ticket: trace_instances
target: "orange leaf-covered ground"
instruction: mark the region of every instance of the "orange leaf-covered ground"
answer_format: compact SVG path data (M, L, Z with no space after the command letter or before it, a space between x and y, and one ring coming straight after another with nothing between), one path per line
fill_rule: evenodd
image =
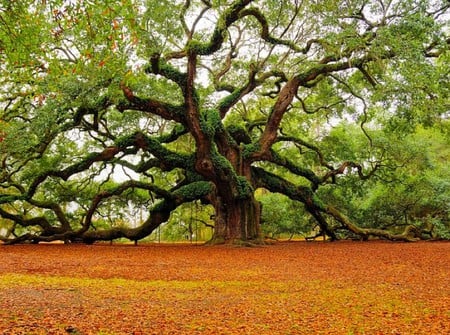
M63 245L59 244L39 245L0 246L0 334L280 334L450 334L450 243L440 242L427 243L353 242L324 243L320 242L291 242L252 248L221 246L212 247L189 245Z

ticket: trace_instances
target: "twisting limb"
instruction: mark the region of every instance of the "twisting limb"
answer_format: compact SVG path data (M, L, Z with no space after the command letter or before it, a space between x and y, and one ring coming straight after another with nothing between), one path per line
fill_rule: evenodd
M119 238L125 238L136 241L149 235L162 223L168 220L172 211L185 202L190 202L199 199L205 199L212 189L212 185L210 183L201 181L202 182L196 182L183 186L171 193L162 190L166 197L150 209L149 214L149 218L138 227L132 228L118 227L106 230L89 230L82 233L79 237L86 243L88 243L100 240L111 240ZM121 187L121 191L118 188L117 192L124 191L126 187Z
M371 148L373 147L373 141L371 137L368 133L365 127L364 127L368 120L367 109L368 109L367 104L365 100L360 94L356 93L350 85L346 82L337 76L332 74L331 77L346 87L352 95L361 101L363 108L363 119L360 124L360 127L362 131L368 140ZM362 65L358 67L358 69L365 72L363 65ZM371 76L366 72L369 77ZM376 84L376 82L374 86L375 88ZM368 78L369 82L371 81Z
M345 161L347 162L342 163L339 167L328 172L322 177L322 181L324 182L328 180L329 178L333 178L338 175L341 174L346 173L344 172L348 169L356 169L359 177L362 180L366 180L372 177L381 165L377 163L369 172L368 174L364 174L362 165L359 164L354 162L349 161Z
M318 177L313 171L309 169L303 168L297 165L289 159L285 157L283 157L271 149L269 157L266 158L266 160L285 168L289 171L296 175L301 176L305 178L312 183L312 189L316 189L321 182L321 178Z
M183 106L179 105L173 105L149 98L145 99L139 97L135 95L131 89L123 83L121 83L121 88L125 96L129 102L129 104L122 104L117 107L121 110L125 110L128 109L132 110L136 110L157 115L167 120L173 120L182 124L186 124Z
M354 233L359 236L366 241L370 237L375 237L382 238L395 241L401 241L410 242L417 241L420 234L415 226L411 225L406 226L403 232L399 234L393 233L387 230L371 228L362 228L357 226L350 221L344 214L340 213L337 209L332 206L327 206L325 212L331 216L339 222L348 230Z
M64 226L57 227L53 226L51 222L44 216L35 217L31 218L27 218L22 215L10 213L0 207L0 213L1 217L2 217L18 224L22 227L40 227L41 231L41 234L46 235L51 235L66 231L68 227Z
M194 53L198 55L210 55L219 50L224 42L226 34L225 33L228 28L235 22L239 19L239 15L244 8L254 0L237 0L229 6L229 8L220 16L214 29L211 37L209 42L203 43L193 40L189 41L187 48L189 51Z
M314 193L311 188L303 186L298 186L272 173L266 171L261 168L253 167L252 170L252 177L256 186L265 188L272 192L275 192L283 194L289 197L290 199L302 202L305 206L305 209L312 215L319 225L322 231L332 239L336 241L337 237L333 229L331 228L322 214L326 207Z
M254 7L253 8L249 8L242 10L240 14L240 19L247 16L251 16L257 19L261 26L261 38L270 44L283 45L291 49L296 52L303 53L305 49L298 47L295 43L290 40L285 40L274 37L269 33L269 28L268 23L265 17L258 8Z
M328 105L324 106L320 106L312 110L309 109L306 105L305 101L297 94L296 93L296 98L300 103L303 111L307 114L313 114L317 113L322 110L331 110L331 108L344 103L346 101L341 99Z
M96 211L99 206L105 199L122 194L125 191L131 188L135 188L144 189L153 192L167 200L172 200L173 195L169 192L152 184L149 184L137 181L132 180L123 183L109 190L102 191L95 196L87 212L82 225L82 228L74 233L79 236L83 234L88 230L91 225L93 217Z
M316 146L301 139L291 136L286 136L284 135L277 138L277 142L291 142L295 144L306 148L311 150L316 153L317 156L319 160L320 165L325 167L330 170L334 169L332 165L326 161L323 154L320 149Z

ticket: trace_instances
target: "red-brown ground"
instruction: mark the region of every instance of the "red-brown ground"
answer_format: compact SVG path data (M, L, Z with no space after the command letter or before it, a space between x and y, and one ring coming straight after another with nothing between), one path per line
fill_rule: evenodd
M259 334L450 334L450 243L435 243L345 242L333 243L311 242L292 242L252 248L218 246L212 247L189 245L91 245L40 245L0 246L0 334Z

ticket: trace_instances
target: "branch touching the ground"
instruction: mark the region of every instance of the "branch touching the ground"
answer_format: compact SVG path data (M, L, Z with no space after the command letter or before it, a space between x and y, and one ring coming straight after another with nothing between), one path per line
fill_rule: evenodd
M184 203L200 199L206 199L212 190L212 185L208 182L195 182L179 188L170 194L165 191L162 192L167 196L149 210L149 217L141 226L134 228L119 227L110 229L100 230L93 230L83 231L80 237L85 243L90 243L101 240L108 241L120 238L125 238L134 241L144 238L151 234L154 230L169 219L171 212Z
M394 241L399 241L412 242L420 240L420 234L418 230L415 226L411 225L406 226L406 227L402 233L393 233L387 230L371 228L363 228L359 227L353 223L342 213L332 206L327 206L326 213L330 215L344 226L345 228L359 236L366 241L370 237L382 238Z

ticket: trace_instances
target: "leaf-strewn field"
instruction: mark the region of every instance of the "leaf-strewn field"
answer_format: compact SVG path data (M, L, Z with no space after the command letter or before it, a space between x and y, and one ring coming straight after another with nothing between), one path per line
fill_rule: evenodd
M190 245L144 245L135 247L130 245L38 245L0 246L0 334L290 334L450 334L450 243L435 243L341 242L335 243L307 242L290 242L265 247L243 248L220 246L210 247Z

